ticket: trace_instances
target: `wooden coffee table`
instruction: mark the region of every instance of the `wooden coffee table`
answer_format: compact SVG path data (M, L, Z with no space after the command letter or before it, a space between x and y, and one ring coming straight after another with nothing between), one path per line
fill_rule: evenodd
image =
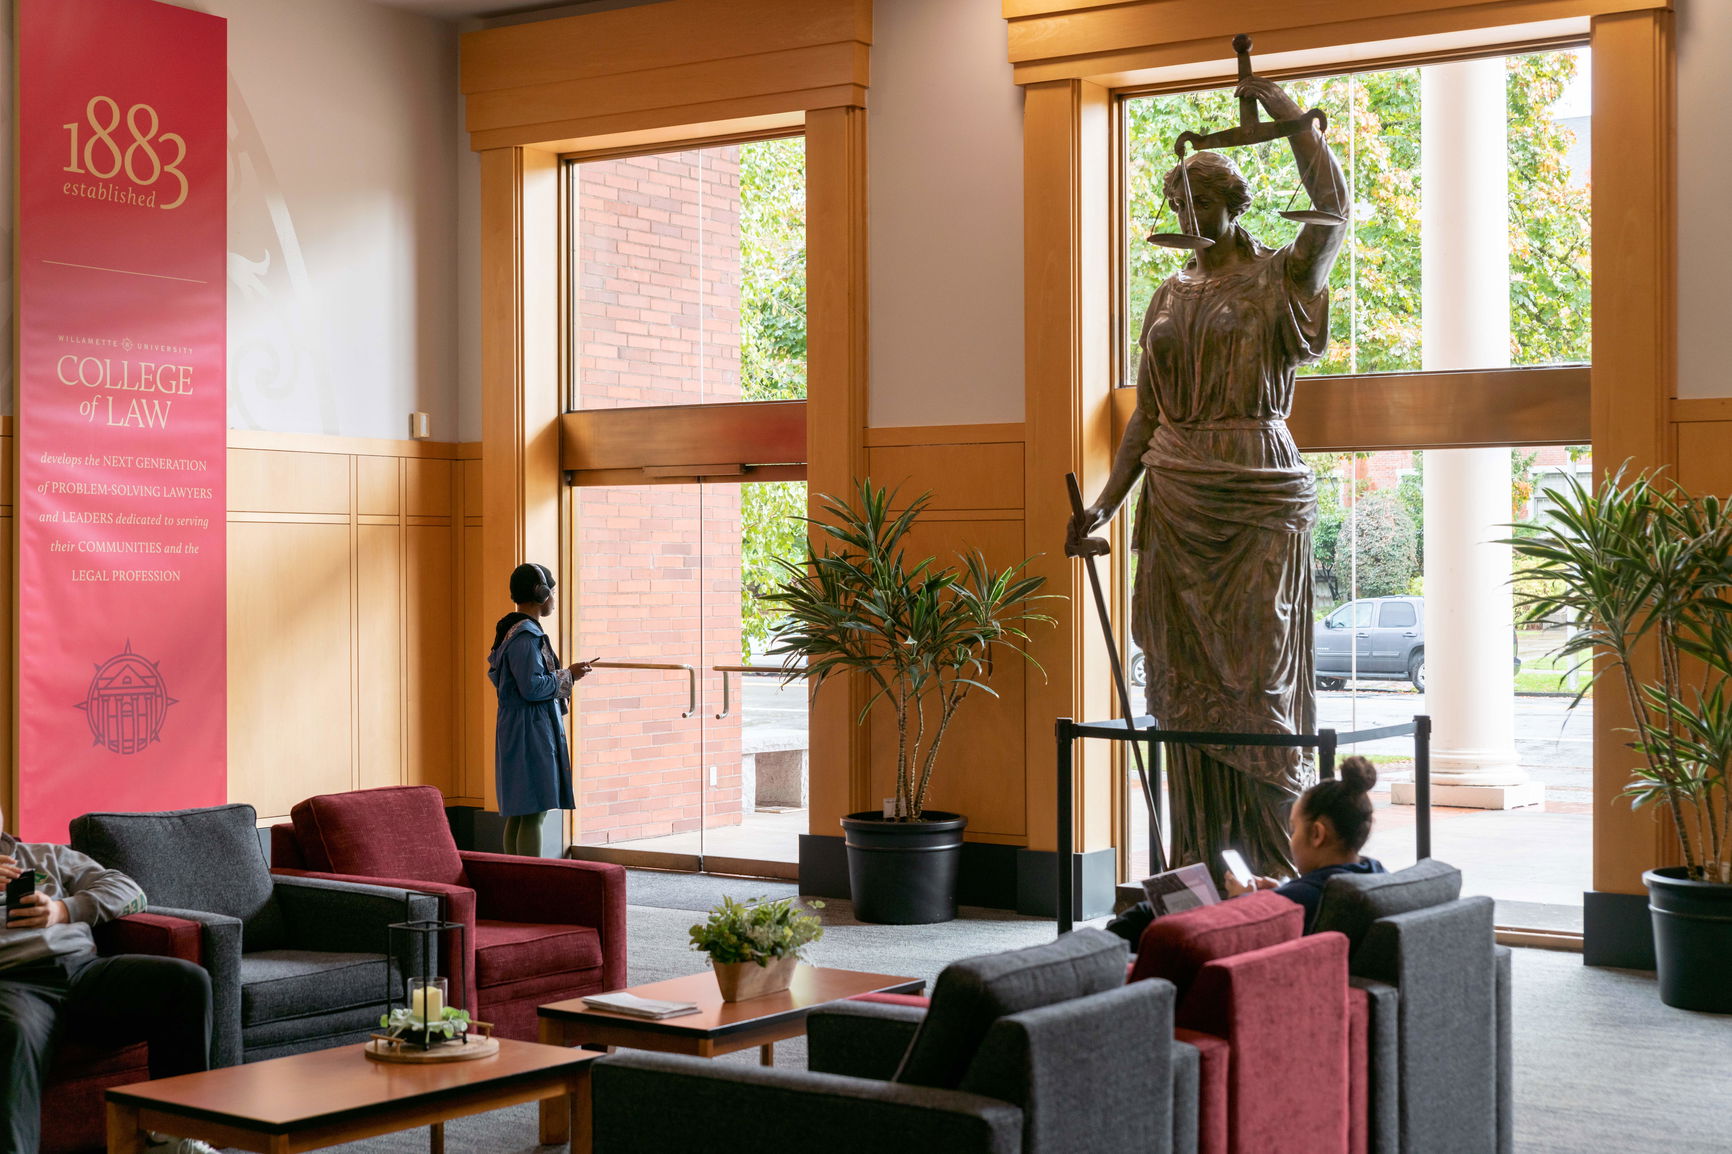
M541 1042L554 1045L619 1047L711 1057L757 1047L761 1052L761 1065L772 1066L774 1042L803 1035L807 1013L819 1005L868 993L919 993L925 980L800 965L788 990L739 1002L724 1002L712 971L630 988L626 992L652 999L696 1002L698 1013L652 1021L588 1008L580 998L539 1006ZM592 1148L588 1068L581 1068L569 1111L544 1101L541 1111L541 1143L569 1143L574 1154L586 1154Z
M477 1060L423 1064L384 1063L368 1059L358 1044L108 1089L107 1124L109 1154L136 1154L144 1148L142 1131L149 1130L265 1154L290 1154L425 1125L431 1126L431 1154L443 1154L443 1122L528 1101L544 1100L544 1110L566 1114L580 1087L587 1087L587 1065L598 1054L502 1039L499 1054Z

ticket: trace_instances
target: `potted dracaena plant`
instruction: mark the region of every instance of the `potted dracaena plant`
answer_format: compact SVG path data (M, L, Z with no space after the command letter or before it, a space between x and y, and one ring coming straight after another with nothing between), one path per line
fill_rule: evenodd
M1622 467L1593 492L1572 478L1567 488L1549 490L1556 508L1536 525L1521 526L1507 544L1533 564L1516 599L1529 619L1564 617L1574 628L1559 653L1595 667L1587 686L1614 675L1633 722L1628 747L1635 755L1625 793L1636 807L1659 806L1676 833L1683 865L1646 871L1661 998L1668 1006L1732 1013L1732 986L1726 968L1732 945L1732 669L1732 518L1719 498L1692 495L1672 480L1649 472L1627 481Z
M787 662L787 680L807 676L813 696L838 675L858 675L870 691L856 722L863 724L875 709L887 711L895 723L895 796L882 813L869 811L844 817L852 900L861 921L919 925L955 917L955 892L966 817L928 808L929 792L943 741L958 710L975 690L997 696L989 684L997 654L1006 650L1028 661L1026 625L1053 620L1030 610L1045 579L1023 572L1032 558L995 570L977 549L961 553L955 565L940 565L934 557L915 560L909 553L909 535L932 496L926 492L898 511L896 495L866 479L851 503L824 495L803 565L780 560L787 577L765 598L782 618L769 653Z

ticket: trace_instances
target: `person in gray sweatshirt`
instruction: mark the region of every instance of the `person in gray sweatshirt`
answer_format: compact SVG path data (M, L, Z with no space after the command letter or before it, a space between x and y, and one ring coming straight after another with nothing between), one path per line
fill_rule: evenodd
M0 907L0 1068L5 1071L5 1088L0 1097L0 1154L38 1154L41 1090L57 1039L70 1030L118 1047L147 1042L152 1079L208 1069L212 1006L209 976L201 967L180 959L141 955L97 956L93 926L147 908L145 895L133 879L63 845L20 842L5 830L5 815L0 811L0 886L33 872L35 890L16 904ZM201 1143L175 1143L180 1151L209 1150Z

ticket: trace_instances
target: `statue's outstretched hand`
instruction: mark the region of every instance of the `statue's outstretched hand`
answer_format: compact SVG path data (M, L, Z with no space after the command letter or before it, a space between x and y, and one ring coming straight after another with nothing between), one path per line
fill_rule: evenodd
M1079 515L1073 515L1067 529L1065 551L1067 556L1102 556L1110 553L1110 543L1105 539L1089 535L1105 521L1098 507L1091 506Z
M1302 110L1289 94L1278 83L1260 76L1253 76L1238 85L1235 92L1237 96L1254 96L1275 120L1295 119L1302 114Z

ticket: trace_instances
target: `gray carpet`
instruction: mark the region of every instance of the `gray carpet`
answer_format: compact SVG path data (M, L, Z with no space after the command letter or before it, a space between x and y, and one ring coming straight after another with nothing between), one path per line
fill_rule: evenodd
M722 896L743 900L759 897L783 898L798 893L795 883L766 879L720 876L645 869L628 870L627 903L632 906L705 912L717 904Z
M1732 1149L1732 1019L1672 1010L1660 1004L1651 974L1583 967L1579 955L1517 949L1514 974L1517 1149L1525 1154L1723 1154ZM950 960L1049 940L1055 930L1051 921L969 909L957 922L927 927L882 927L856 922L846 901L825 902L825 937L811 949L816 964L933 979ZM629 978L635 984L701 971L706 961L687 947L687 929L723 893L738 897L790 892L786 883L630 871ZM482 1154L553 1153L535 1145L535 1109L518 1107L454 1121L446 1126L447 1150ZM412 1131L333 1148L352 1154L421 1154L428 1148L425 1131ZM776 1046L778 1066L804 1067L804 1044L797 1041ZM755 1051L718 1060L756 1062Z

